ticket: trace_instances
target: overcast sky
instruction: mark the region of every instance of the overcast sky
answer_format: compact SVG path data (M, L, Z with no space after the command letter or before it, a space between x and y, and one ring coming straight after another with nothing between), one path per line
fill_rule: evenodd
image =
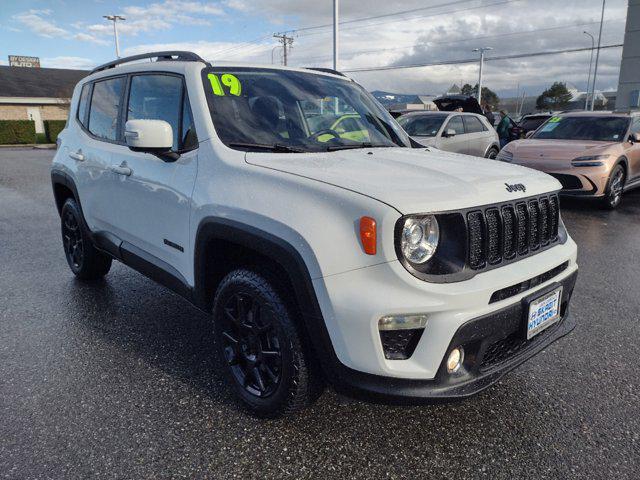
M182 49L194 51L207 59L267 63L280 61L281 49L274 49L273 32L288 31L295 38L289 64L299 66L331 66L332 58L332 14L332 0L226 0L212 1L168 0L146 1L108 0L0 0L0 62L5 64L9 54L39 56L44 67L89 68L114 58L113 30L101 15L117 13L127 17L119 28L121 49L124 55L163 49ZM530 94L536 94L555 81L565 81L585 89L591 53L585 52L506 60L490 60L496 56L589 47L592 40L582 33L585 29L597 37L602 1L598 0L406 0L341 0L340 68L345 70L472 59L476 56L472 49L478 47L492 47L485 65L485 84L504 96L514 95L518 87ZM378 89L401 93L440 94L453 83L476 83L478 74L478 63L366 72L349 73L370 90ZM602 45L622 44L627 0L608 0L606 9ZM598 76L598 89L616 89L621 48L602 50Z

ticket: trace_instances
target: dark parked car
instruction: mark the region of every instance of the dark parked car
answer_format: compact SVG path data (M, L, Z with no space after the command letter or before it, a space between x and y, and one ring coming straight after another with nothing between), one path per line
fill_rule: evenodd
M544 113L542 114L531 114L523 116L519 124L520 128L523 130L523 134L526 135L528 132L537 130L539 126L540 126L550 118L552 117L552 113Z

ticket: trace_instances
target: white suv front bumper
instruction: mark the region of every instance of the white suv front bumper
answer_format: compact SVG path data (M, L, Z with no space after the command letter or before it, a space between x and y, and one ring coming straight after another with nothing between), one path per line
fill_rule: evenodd
M565 281L574 275L577 269L576 261L577 247L569 237L565 243L503 267L481 273L469 280L446 284L429 283L413 276L397 261L351 271L314 280L314 287L335 353L343 366L358 372L397 379L434 380L456 333L465 323L518 304L524 298L557 282ZM378 328L378 320L388 314L426 314L428 318L426 327L411 357L405 360L389 360L385 358ZM568 267L555 277L529 290L501 301L490 303L491 296L496 291L527 280L551 270L567 261Z

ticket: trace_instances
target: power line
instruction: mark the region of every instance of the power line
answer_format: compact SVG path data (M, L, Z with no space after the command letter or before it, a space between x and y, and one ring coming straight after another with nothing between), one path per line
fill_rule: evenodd
M339 25L343 25L355 23L370 20L412 13L419 11L427 10L464 3L468 3L476 0L458 0L456 1L448 2L430 6L417 8L396 12L367 17L363 17L339 22ZM287 31L287 33L305 31L330 27L334 27L332 23L326 24L299 28Z
M441 12L424 15L418 15L408 19L427 18L475 10L517 2L523 1L525 0L503 0L497 2L479 5L471 7L449 10ZM352 30L365 28L369 28L390 23L395 23L400 21L409 20L407 19L403 18L394 20L372 23L364 25L357 25L345 28L340 30ZM310 33L300 33L299 36L323 35L331 32L312 32ZM358 22L367 20L373 17L364 17L364 18L353 20L352 22L358 21ZM289 32L300 32L304 30L303 28L292 30ZM424 7L427 8L434 8L432 7ZM319 26L314 28L321 28Z
M426 47L434 45L444 45L456 43L461 43L469 41L481 40L514 36L558 30L575 27L581 27L595 24L599 24L599 21L592 21L590 22L575 24L566 24L557 26L523 31L498 34L477 36L448 41L419 43L398 47L370 50L358 50L342 52L343 54L348 55L375 53L390 51L404 50L422 46ZM320 56L305 57L306 60L312 60L330 58L330 55L324 55ZM612 19L604 23L623 21L623 19Z
M469 59L452 60L404 65L393 65L378 67L360 68L341 70L346 73L381 71L424 67L461 64L477 63L477 58L467 58ZM588 51L593 49L590 47L577 48L536 52L508 55L490 57L486 57L484 61L494 61L533 57L569 53ZM599 47L602 49L621 48L624 44L613 44Z

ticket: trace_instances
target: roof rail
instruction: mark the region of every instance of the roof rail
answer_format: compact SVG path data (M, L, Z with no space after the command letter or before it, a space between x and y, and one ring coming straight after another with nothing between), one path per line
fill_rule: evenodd
M201 62L208 65L208 63L198 55L192 52L186 51L159 51L125 57L117 59L99 66L92 70L91 74L113 68L118 65L138 60L158 58L156 61L184 61Z
M346 77L346 75L336 70L328 68L318 67L304 67L308 70L312 70L337 75L344 77Z

